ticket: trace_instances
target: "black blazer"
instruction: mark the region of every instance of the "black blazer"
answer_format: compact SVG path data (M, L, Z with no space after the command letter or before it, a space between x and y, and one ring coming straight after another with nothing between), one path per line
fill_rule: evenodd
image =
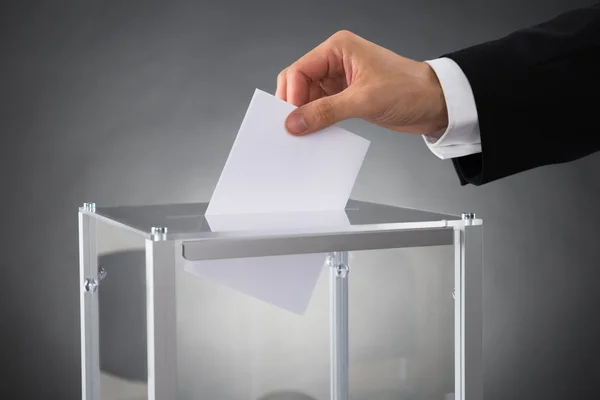
M542 24L513 33L503 38L444 55L458 63L468 79L474 95L480 125L482 153L453 159L453 163L462 184L480 185L538 167L572 161L600 150L600 3L586 8L570 11Z

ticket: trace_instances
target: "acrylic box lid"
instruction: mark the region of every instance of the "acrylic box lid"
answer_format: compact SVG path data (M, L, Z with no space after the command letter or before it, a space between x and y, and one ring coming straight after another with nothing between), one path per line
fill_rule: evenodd
M350 236L354 237L354 248L386 248L388 244L392 247L407 247L426 245L452 244L452 227L464 224L481 224L480 220L469 214L460 216L425 211L354 200L350 200L343 211L318 211L246 215L228 215L206 216L205 213L208 203L198 203L112 207L98 207L88 202L79 211L109 223L134 232L146 238L155 240L210 241L211 247L218 242L262 239L264 245L274 246L282 244L277 239L301 238L307 253L315 243L309 243L310 239L322 241L327 238L330 248L337 239L337 243L346 243ZM384 235L388 233L397 233L403 231L414 233L404 246L399 246L400 236ZM372 243L368 246L361 244L367 236ZM206 248L202 246L198 249L205 252ZM393 239L396 243L385 243Z

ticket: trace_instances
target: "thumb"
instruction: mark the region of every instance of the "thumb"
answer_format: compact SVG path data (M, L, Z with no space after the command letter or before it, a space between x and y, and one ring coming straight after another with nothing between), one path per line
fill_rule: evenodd
M351 100L350 89L346 89L340 93L318 99L298 108L289 114L286 120L285 125L288 132L294 135L305 135L325 128L346 119L351 118L355 115L356 104Z

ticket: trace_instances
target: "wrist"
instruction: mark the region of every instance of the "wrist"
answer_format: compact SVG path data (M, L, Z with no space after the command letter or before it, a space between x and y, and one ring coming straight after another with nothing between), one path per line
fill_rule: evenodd
M432 138L439 139L447 128L449 121L447 106L442 86L433 68L428 64L423 62L425 82L425 100L424 121L425 130L424 134Z

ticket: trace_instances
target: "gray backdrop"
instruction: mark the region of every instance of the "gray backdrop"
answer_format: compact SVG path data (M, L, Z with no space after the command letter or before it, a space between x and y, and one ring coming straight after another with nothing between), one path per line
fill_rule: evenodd
M0 11L0 156L3 222L0 291L0 363L0 398L76 399L79 394L79 324L76 208L87 199L106 206L208 200L254 88L274 92L277 72L339 29L348 29L406 56L424 59L504 34L589 1L451 1L431 0L345 1L342 6L332 2L222 1L215 2L51 1L3 1ZM345 125L373 142L353 194L359 199L446 212L474 211L486 220L485 323L486 399L600 399L600 328L597 317L600 253L595 224L600 221L598 155L567 165L537 170L480 188L460 187L449 162L440 161L428 151L420 137L396 134L354 120ZM580 140L589 132L565 132L565 140Z

